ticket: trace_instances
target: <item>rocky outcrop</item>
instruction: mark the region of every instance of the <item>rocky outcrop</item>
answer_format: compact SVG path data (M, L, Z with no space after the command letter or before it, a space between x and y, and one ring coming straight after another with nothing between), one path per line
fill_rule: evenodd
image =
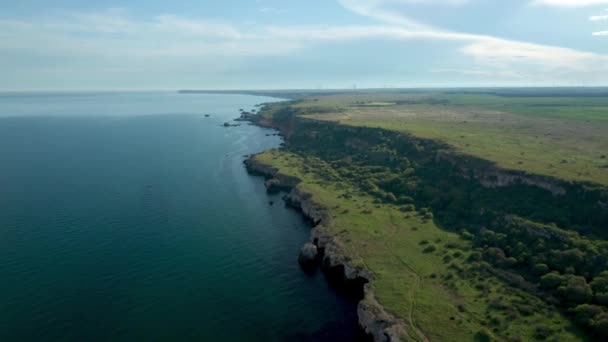
M386 342L399 341L405 340L407 335L404 322L395 318L394 316L386 312L384 308L377 301L369 284L364 285L364 298L358 303L357 313L360 326L364 329L366 334L372 336L373 340Z
M303 268L308 269L314 268L314 267L317 262L318 250L317 246L310 242L308 242L301 248L299 256L298 261Z
M467 155L459 154L450 148L444 147L444 149L439 151L435 157L435 163L446 162L459 168L464 178L477 180L484 188L498 188L507 187L515 185L525 185L537 187L547 191L556 196L566 195L567 191L565 187L561 185L562 182L547 176L535 175L527 173L523 171L503 169L491 162Z
M566 189L563 187L558 185L554 182L541 178L543 177L527 175L522 172L496 169L492 169L481 172L479 171L474 172L476 178L482 186L489 188L507 187L509 186L521 184L540 188L550 192L555 196L566 195Z
M256 160L254 155L246 159L244 163L249 173L255 175L265 177L266 180L264 184L269 193L276 193L282 191L288 192L295 188L300 181L297 177L288 176L279 173L277 169L268 166Z
M289 193L283 198L286 204L291 207L302 212L304 216L310 220L314 227L329 219L326 210L321 206L316 203L312 200L312 194L301 191L298 187L293 187Z

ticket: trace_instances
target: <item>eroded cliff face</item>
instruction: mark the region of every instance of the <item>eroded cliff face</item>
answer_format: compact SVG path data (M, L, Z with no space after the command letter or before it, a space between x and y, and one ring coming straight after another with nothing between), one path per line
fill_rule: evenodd
M314 244L319 254L320 265L330 282L356 296L359 300L357 311L360 328L375 341L401 341L407 337L405 323L386 311L375 297L370 283L374 278L371 272L363 268L352 265L339 240L328 229L330 217L326 209L314 201L314 196L301 190L298 185L301 181L297 178L281 174L278 170L259 162L253 156L245 161L246 169L253 175L262 176L266 178L265 184L268 191L274 191L278 189L289 192L284 196L285 204L301 212L313 225L310 241L305 245Z
M392 315L386 312L382 306L377 301L369 284L365 284L364 289L365 296L358 304L357 313L361 327L364 327L366 333L372 337L374 341L380 341L389 342L406 340L407 334L405 327L405 322L398 320Z

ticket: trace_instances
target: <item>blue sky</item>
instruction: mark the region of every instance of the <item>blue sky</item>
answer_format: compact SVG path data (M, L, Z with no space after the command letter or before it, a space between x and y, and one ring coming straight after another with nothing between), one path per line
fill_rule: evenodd
M93 0L17 1L0 0L0 90L180 89L184 88L217 89L395 87L508 86L581 86L608 85L608 0L314 0L304 1L286 0L164 1L158 0L112 1Z

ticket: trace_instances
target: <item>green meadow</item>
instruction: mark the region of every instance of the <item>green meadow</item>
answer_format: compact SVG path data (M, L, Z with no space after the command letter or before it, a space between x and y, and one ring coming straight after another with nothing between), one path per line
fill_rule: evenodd
M477 94L423 93L411 94L374 94L350 94L304 98L293 106L303 111L303 116L320 120L334 121L344 125L382 128L448 143L459 153L471 155L494 162L501 168L516 170L573 181L590 182L608 186L608 97L560 97L504 96Z
M271 150L255 157L262 163L276 167L281 173L301 178L299 189L314 195L314 200L327 209L331 217L325 228L335 237L343 251L353 264L367 268L375 275L372 286L377 299L385 308L405 321L409 341L468 341L477 340L524 341L549 338L556 341L582 340L573 326L557 308L526 292L509 285L487 270L485 264L478 259L479 252L470 241L457 234L438 227L427 210L423 208L404 210L403 206L384 203L362 191L347 178L342 177L331 165L319 159L282 150Z

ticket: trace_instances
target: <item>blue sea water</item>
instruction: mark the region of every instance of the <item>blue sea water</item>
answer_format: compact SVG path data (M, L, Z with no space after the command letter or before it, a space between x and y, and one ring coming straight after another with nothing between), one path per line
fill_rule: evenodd
M329 336L327 322L353 323L354 305L331 290L321 274L305 275L296 264L299 247L308 239L310 229L298 213L284 208L278 195L266 195L261 179L249 176L242 165L243 156L280 145L273 131L250 125L226 128L221 125L237 116L239 108L252 109L256 104L277 99L235 95L186 95L157 93L0 93L0 341L212 341L251 341L314 340Z

